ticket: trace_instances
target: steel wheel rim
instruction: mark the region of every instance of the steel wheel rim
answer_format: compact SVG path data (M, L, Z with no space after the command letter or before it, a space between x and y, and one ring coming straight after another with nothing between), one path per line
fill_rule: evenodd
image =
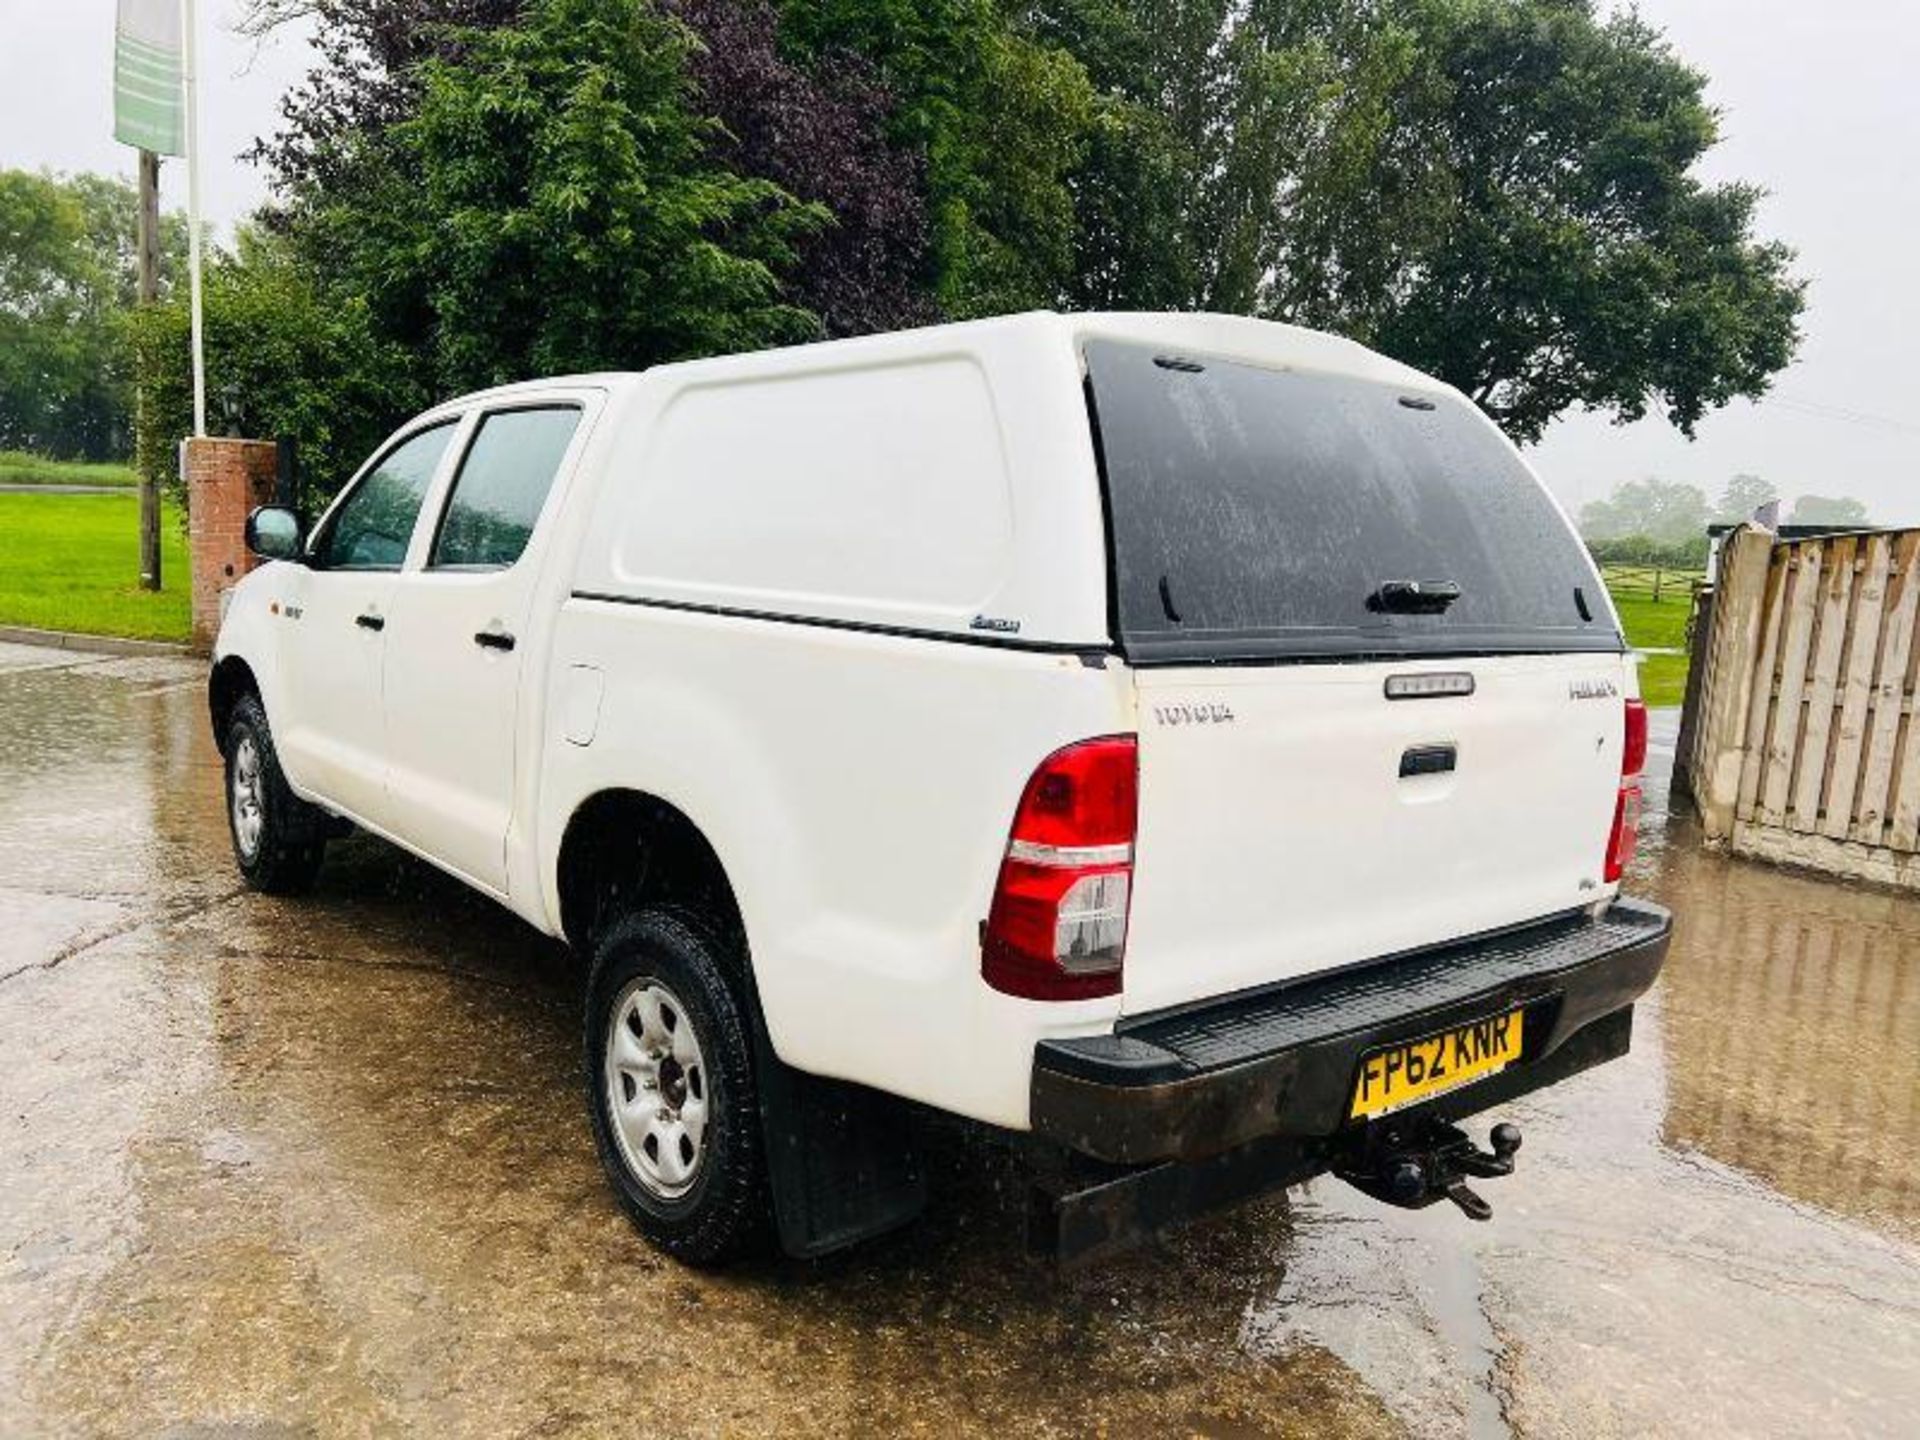
M250 858L257 852L264 826L263 781L260 749L254 737L246 733L236 744L233 762L231 809L235 836L243 855Z
M629 1172L651 1193L664 1200L684 1196L698 1180L706 1152L705 1139L710 1100L704 1054L685 1006L671 989L650 976L630 980L620 991L611 1010L605 1045L605 1104L609 1125Z

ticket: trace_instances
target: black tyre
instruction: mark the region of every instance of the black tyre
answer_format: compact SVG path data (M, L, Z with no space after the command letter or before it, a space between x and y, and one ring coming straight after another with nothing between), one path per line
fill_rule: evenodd
M590 1113L596 1146L620 1202L639 1231L661 1250L691 1265L714 1265L762 1251L773 1228L753 1071L751 1025L742 998L729 983L726 945L685 911L652 908L617 920L602 933L594 950L586 1010L585 1044Z
M291 791L280 767L264 710L257 697L249 693L237 701L229 718L225 749L225 784L230 835L237 866L249 887L270 894L298 894L311 888L323 861L326 815Z

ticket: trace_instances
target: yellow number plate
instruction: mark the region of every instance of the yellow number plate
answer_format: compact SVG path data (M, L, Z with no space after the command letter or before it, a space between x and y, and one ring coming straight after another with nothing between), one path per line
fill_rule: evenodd
M1522 1013L1517 1011L1473 1022L1433 1036L1377 1051L1364 1058L1356 1081L1350 1114L1352 1118L1377 1118L1499 1072L1521 1054Z

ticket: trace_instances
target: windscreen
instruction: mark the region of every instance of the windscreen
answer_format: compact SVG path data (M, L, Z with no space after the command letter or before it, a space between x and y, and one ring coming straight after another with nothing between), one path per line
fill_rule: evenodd
M1093 340L1086 345L1091 402L1108 492L1117 637L1130 660L1147 663L1306 658L1358 654L1401 655L1621 649L1589 557L1509 445L1462 401L1353 378L1272 369L1204 356L1172 355L1134 344Z

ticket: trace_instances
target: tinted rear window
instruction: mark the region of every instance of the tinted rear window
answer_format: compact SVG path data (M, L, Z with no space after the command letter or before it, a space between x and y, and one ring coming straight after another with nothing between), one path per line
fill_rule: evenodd
M1085 348L1109 502L1118 639L1129 658L1148 662L1621 648L1588 556L1507 443L1463 402L1350 378L1275 370L1203 356L1175 356L1130 344L1094 341ZM1460 597L1439 615L1381 610L1380 588L1407 581L1455 584Z

